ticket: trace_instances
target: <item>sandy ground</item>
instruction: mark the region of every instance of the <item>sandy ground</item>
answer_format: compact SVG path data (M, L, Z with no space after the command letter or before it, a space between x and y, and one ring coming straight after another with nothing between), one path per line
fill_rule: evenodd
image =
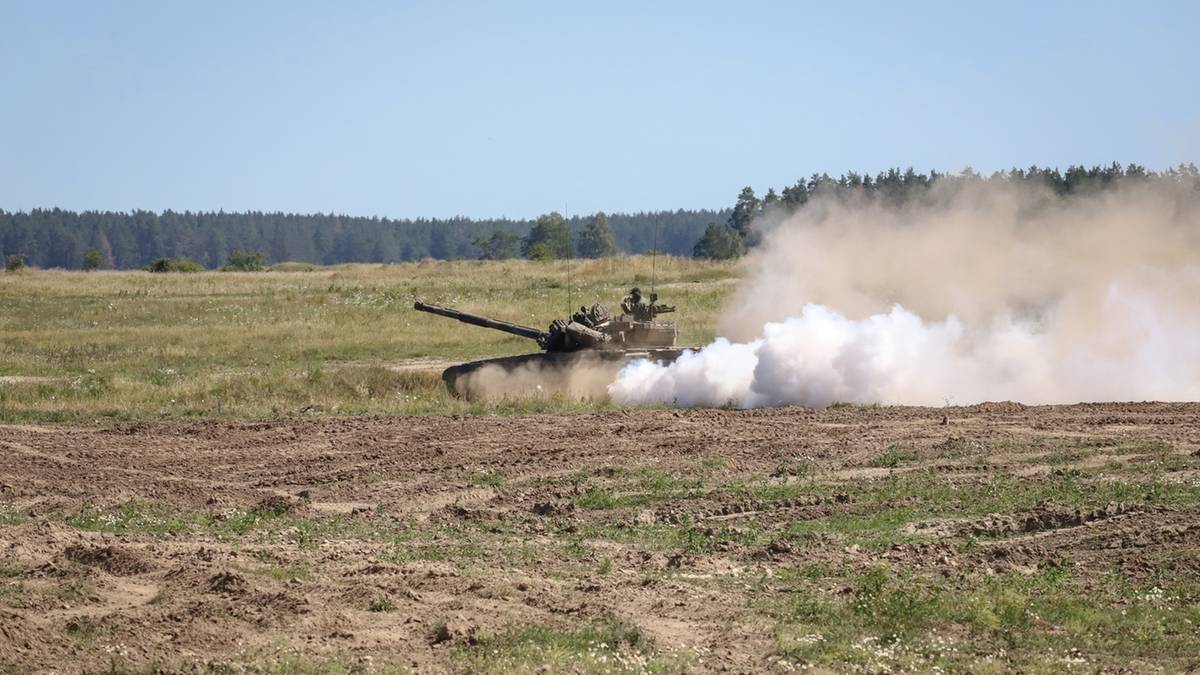
M283 647L304 656L435 671L455 668L454 654L480 631L500 632L517 625L562 625L614 616L652 635L659 650L691 654L690 670L760 671L773 665L771 630L752 614L753 578L816 561L855 566L884 558L897 567L926 574L984 573L1067 559L1082 572L1120 569L1135 577L1200 546L1200 514L1146 503L1116 503L1081 512L1052 506L964 519L937 519L910 525L923 539L872 552L829 538L827 545L801 547L771 538L795 522L874 510L856 497L864 484L902 471L930 471L953 486L1004 474L1037 483L1058 472L1141 460L1146 442L1164 443L1179 460L1167 477L1195 484L1200 467L1200 404L1115 404L1028 408L1011 403L946 409L913 408L638 411L561 416L172 422L76 426L0 425L0 619L0 664L19 670L107 668L115 657L128 664L256 663ZM599 536L602 531L668 532L683 527L753 529L762 545L727 541L693 551L674 551L637 537ZM801 460L811 465L824 489L774 499L715 486L744 482L783 487L799 478L780 468ZM619 497L647 476L665 476L693 488L640 489L659 496L586 508L588 490L608 486ZM899 443L914 450L912 460L887 467L874 460ZM1065 460L1044 461L1048 439L1081 449ZM986 543L966 552L953 542L982 534Z

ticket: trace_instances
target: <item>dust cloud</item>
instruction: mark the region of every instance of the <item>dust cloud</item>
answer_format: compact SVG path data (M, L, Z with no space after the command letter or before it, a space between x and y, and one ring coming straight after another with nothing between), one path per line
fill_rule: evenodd
M623 369L608 391L614 400L625 404L726 405L753 407L793 404L821 407L834 402L937 405L1012 400L1030 404L1109 400L1199 400L1200 392L1200 200L1190 188L1139 183L1104 192L1064 198L1030 187L967 180L938 182L918 204L900 207L873 201L817 200L771 228L749 262L752 272L728 306L718 329L723 338L666 366L639 360Z

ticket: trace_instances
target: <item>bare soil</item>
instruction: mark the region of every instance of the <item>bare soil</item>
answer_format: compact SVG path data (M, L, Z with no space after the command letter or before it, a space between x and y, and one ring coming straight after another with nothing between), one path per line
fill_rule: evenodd
M1200 404L1102 404L1054 407L989 404L976 407L633 411L558 416L370 418L126 423L90 426L0 425L0 665L23 671L107 669L113 662L184 670L270 661L281 649L308 659L336 659L370 669L387 664L427 672L459 670L478 636L503 634L519 626L569 627L616 619L645 633L659 654L679 655L684 669L751 672L780 667L769 578L815 565L854 571L885 561L896 574L940 578L967 589L990 575L1068 564L1082 587L1113 572L1159 585L1199 579L1200 511L1133 490L1125 500L1088 503L1088 490L1156 463L1155 480L1194 489L1200 476ZM878 485L910 474L939 489L970 490L1002 476L1013 480L1013 509L989 513L941 513L921 490L879 499ZM884 513L913 513L874 545L836 524ZM1021 497L1066 477L1083 485L1079 504ZM1190 668L1186 658L1129 663L1132 670ZM806 523L816 528L806 539L795 534Z

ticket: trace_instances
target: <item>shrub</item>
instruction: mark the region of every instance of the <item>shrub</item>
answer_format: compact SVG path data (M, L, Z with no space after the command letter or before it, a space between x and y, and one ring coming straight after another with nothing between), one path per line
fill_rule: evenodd
M144 268L147 272L157 273L176 272L185 273L200 272L206 270L201 264L192 260L180 258L159 258Z
M529 259L533 261L548 261L555 260L557 256L553 247L549 244L545 242L539 242L532 245L529 250Z
M85 271L91 271L99 269L103 265L104 259L102 254L97 248L89 248L83 253L82 260L82 266Z
M12 254L6 257L6 270L10 272L20 272L25 266L25 260L23 255L19 254Z
M368 606L368 610L372 612L389 612L393 611L397 608L394 602L389 598L385 596L379 596L371 600Z
M249 272L264 271L266 264L266 259L264 254L258 251L244 250L238 250L234 251L230 254L226 263L221 271L244 271Z

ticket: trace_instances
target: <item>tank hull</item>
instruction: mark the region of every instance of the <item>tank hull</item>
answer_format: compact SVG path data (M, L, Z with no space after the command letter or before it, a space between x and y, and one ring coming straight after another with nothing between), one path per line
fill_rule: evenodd
M674 361L684 352L684 348L643 350L584 350L572 352L547 352L472 361L447 368L441 375L446 387L453 395L470 400L514 398L526 398L532 396L566 396L583 400L603 400L607 398L607 388L626 364L638 359L648 359L663 363Z

